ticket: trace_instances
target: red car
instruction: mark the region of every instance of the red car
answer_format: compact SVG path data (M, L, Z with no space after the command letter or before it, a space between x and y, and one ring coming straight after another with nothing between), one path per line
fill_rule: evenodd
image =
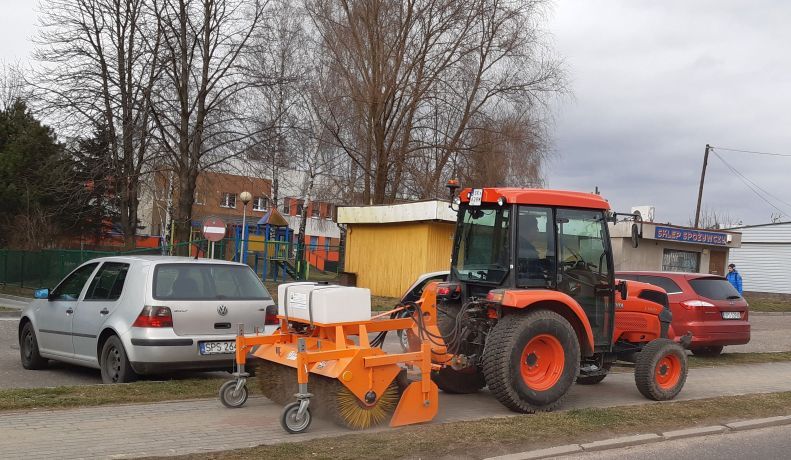
M667 293L673 317L671 325L675 335L680 336L692 332L691 350L695 355L714 356L721 354L724 345L737 345L749 343L750 331L748 304L724 277L698 273L687 273L652 271L616 272L616 278L650 283L663 288Z

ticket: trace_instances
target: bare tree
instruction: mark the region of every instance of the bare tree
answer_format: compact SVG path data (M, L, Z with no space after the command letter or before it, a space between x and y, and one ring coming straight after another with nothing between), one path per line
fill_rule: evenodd
M246 115L238 113L239 104L246 91L257 84L246 75L241 56L247 52L250 39L264 19L265 5L258 1L226 0L154 0L158 11L158 28L164 40L160 56L164 75L151 93L151 97L159 144L168 157L176 182L174 211L175 240L184 242L189 239L196 180L200 171L225 162L247 150L256 130L250 128Z
M246 60L250 78L257 82L256 91L251 94L251 100L256 106L255 121L261 128L247 156L257 173L272 180L272 192L270 197L274 207L280 202L281 181L289 179L285 172L300 167L297 160L301 147L302 97L310 79L311 51L304 27L305 17L304 12L289 0L275 0L272 5L263 25L254 36ZM285 183L286 187L294 188L297 184Z
M0 60L0 111L5 110L12 106L16 101L20 100L24 101L27 99L26 90L26 86L23 73L18 63L13 64Z
M736 227L743 225L743 221L731 215L730 212L709 208L704 205L701 211L699 226L699 228L710 229L726 229ZM695 225L691 217L688 224L691 227Z
M542 109L548 97L564 90L563 72L543 39L541 25L546 5L544 0L408 0L402 3L383 0L309 0L308 9L337 87L325 96L325 104L330 110L326 125L335 138L335 143L346 152L353 166L361 171L361 202L383 203L395 200L409 183L416 198L434 197L456 156L472 152L470 129L491 126L498 122L497 114L502 111L532 113Z
M35 54L39 68L31 82L39 92L50 117L76 137L86 137L94 130L106 130L109 141L109 154L101 168L112 172L113 192L119 212L119 219L127 247L133 246L138 224L138 211L141 175L145 172L150 155L151 128L149 94L159 74L155 59L160 49L160 34L151 20L159 14L155 4L147 0L44 0L40 20L41 29Z

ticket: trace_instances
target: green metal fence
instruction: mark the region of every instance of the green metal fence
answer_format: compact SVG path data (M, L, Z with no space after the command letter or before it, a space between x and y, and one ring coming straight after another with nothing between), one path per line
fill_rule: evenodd
M94 258L123 255L189 255L204 258L209 256L210 244L206 239L162 248L140 248L128 251L104 251L69 249L47 249L35 251L0 249L0 285L8 285L31 289L46 287L52 288L70 272L83 263ZM309 280L324 281L337 280L342 269L342 263L336 254L342 254L342 248L337 246L312 246L308 244L304 253L306 262L298 263L295 256L302 253L295 244L275 241L262 244L273 243L267 248L272 252L248 251L244 260L263 278L272 280L277 273L277 281L284 281L295 276ZM240 241L229 237L214 244L214 259L242 261Z

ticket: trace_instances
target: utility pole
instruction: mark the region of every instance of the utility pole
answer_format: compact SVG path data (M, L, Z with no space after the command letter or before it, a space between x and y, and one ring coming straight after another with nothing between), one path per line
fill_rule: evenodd
M709 153L711 148L710 144L706 144L702 169L697 200L697 203L695 216L694 227L698 229L700 215L702 196L704 184L705 176Z

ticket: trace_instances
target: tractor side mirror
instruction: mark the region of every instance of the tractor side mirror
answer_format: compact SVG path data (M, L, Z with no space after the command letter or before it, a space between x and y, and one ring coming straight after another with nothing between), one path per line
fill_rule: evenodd
M616 284L616 289L620 294L620 296L622 300L626 300L628 295L628 289L627 282L625 281L619 281L617 285Z

